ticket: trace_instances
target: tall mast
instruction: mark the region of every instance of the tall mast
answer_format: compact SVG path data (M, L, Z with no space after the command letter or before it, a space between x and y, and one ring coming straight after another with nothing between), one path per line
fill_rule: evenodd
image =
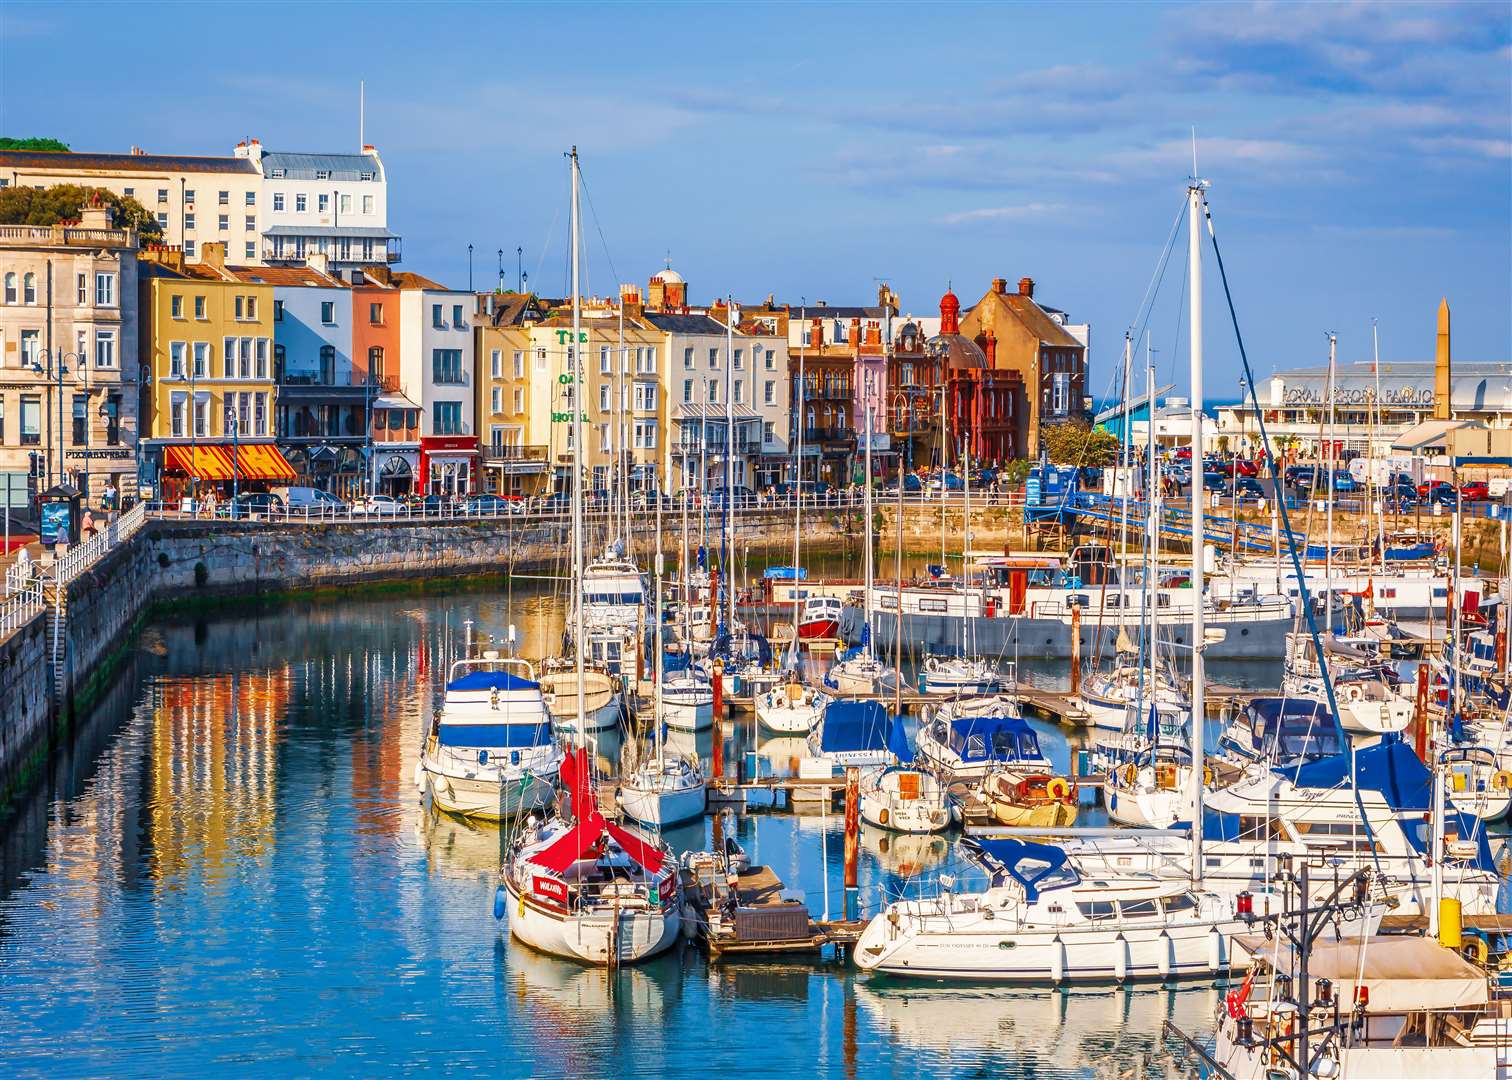
M618 344L614 385L615 401L614 463L610 472L611 499L618 504L618 519L614 527L627 556L629 552L629 508L626 443L624 382L626 351L624 332L624 298L621 294L618 313Z
M865 544L864 567L864 612L869 654L873 654L871 643L874 635L873 620L873 529L872 480L872 446L873 436L871 390L872 372L864 372L863 383L866 445L864 461L864 505L865 523L864 532Z
M579 748L586 749L585 651L588 646L586 642L582 594L584 570L583 527L584 480L582 467L584 438L583 366L581 356L580 234L579 207L579 163L576 146L570 152L571 164L570 236L571 248L572 334L568 357L572 367L573 409L572 421L573 441L571 464L573 472L573 492L571 504L573 579L575 593L574 613L575 668L577 679L576 723ZM573 815L582 820L587 809L573 806Z
M1333 545L1334 471L1336 348L1336 334L1328 332L1329 352L1327 387L1327 429L1325 455L1325 495L1326 501L1325 528L1326 535L1325 552L1325 620L1330 635L1334 631L1332 598L1333 594L1333 568L1332 549Z
M1203 294L1201 247L1205 182L1194 175L1188 187L1189 274L1190 406L1192 465L1191 517L1192 521L1192 609L1191 792L1192 879L1202 880L1205 695L1204 649L1205 645L1204 556L1205 543L1203 461Z
M663 589L664 559L662 545L662 507L659 489L655 502L655 525L656 543L654 559L655 587L654 613L653 617L654 679L653 723L655 730L656 756L658 763L662 762L664 750L662 733L664 664L664 644L662 640L663 618Z
M1119 571L1119 588L1122 594L1119 606L1118 624L1121 631L1123 627L1127 592L1128 556L1129 552L1128 523L1129 503L1133 488L1131 404L1132 362L1132 341L1130 333L1126 331L1124 343L1123 366L1123 434L1119 475L1123 482L1123 494L1121 505L1120 537L1122 542Z
M799 634L801 607L799 597L804 591L799 584L801 571L800 552L802 489L803 426L806 420L804 363L807 329L806 308L801 308L800 319L804 336L800 342L798 368L798 377L796 385L797 402L794 408L796 440L795 460L793 565L794 569L793 611L793 639L792 652L794 675L796 675L800 653Z
M1375 384L1373 400L1370 452L1371 466L1369 474L1373 484L1376 473L1378 456L1376 440L1380 424L1380 384L1378 327L1375 319L1372 319L1373 371ZM1379 558L1384 572L1385 552L1385 536L1384 513L1385 494L1379 489L1379 485L1374 485L1376 488L1374 501L1376 509Z
M733 390L734 383L733 364L733 331L734 321L733 298L727 295L726 317L727 333L725 375L726 444L725 467L724 532L723 540L725 568L722 576L726 599L726 624L728 632L733 633L735 618L733 517L735 440Z
M1154 702L1158 686L1158 664L1157 641L1158 613L1157 584L1163 511L1158 472L1158 458L1155 441L1156 377L1150 342L1147 337L1147 452L1149 519L1146 553L1146 571L1141 601L1147 627L1143 647L1149 666L1149 697ZM1143 695L1139 696L1143 714Z

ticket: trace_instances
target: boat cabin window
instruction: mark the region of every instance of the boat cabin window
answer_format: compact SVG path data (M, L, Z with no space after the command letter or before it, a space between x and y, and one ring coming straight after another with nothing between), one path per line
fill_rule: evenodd
M586 604L599 606L620 605L639 605L642 601L642 595L639 590L631 591L607 591L598 590L585 594Z
M920 612L931 612L942 613L948 611L948 603L946 600L937 598L920 598L918 606Z
M1114 902L1100 901L1093 901L1084 903L1078 903L1077 907L1083 916L1091 920L1111 918L1116 914L1116 908Z
M1189 894L1182 894L1165 898L1164 908L1167 915L1195 909L1197 904L1194 898Z
M1154 900L1124 902L1120 904L1121 914L1126 918L1151 916L1159 914L1158 902Z

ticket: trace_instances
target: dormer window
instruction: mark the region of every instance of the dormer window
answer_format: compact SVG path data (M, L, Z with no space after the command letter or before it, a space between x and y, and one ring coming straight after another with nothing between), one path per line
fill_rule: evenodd
M274 168L270 170L270 178L284 178L286 174L285 168Z
M316 170L315 177L318 180L330 180L330 170Z

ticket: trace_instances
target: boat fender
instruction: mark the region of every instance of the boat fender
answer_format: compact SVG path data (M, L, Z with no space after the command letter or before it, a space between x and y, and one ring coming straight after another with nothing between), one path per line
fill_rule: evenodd
M1129 948L1127 940L1120 932L1116 938L1114 944L1116 950L1114 961L1114 971L1115 979L1121 983L1127 981L1129 973Z
M1205 787L1211 787L1214 782L1214 775L1212 767L1204 765L1204 770L1203 779Z
M1505 791L1512 787L1512 771L1504 770L1498 770L1493 777L1492 785L1494 790L1501 791Z
M1047 783L1046 790L1048 796L1053 799L1060 800L1064 799L1070 792L1070 786L1065 779L1058 777L1054 777Z
M1163 930L1158 943L1157 970L1162 979L1169 978L1172 973L1172 957L1173 943L1171 937Z
M501 884L496 887L494 899L493 908L494 917L498 920L502 920L507 908L507 893L504 886Z
M1065 980L1066 972L1066 955L1064 943L1057 934L1052 943L1051 950L1051 962L1050 975L1052 983L1059 984Z
M887 808L883 808L879 811L878 818L879 824L884 826L888 824L890 816L889 810Z
M1223 948L1224 942L1222 934L1214 927L1208 935L1208 967L1210 972L1217 972L1222 969L1223 961Z

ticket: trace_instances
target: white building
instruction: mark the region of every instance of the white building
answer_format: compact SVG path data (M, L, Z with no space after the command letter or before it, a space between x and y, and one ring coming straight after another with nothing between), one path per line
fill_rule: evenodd
M476 487L479 456L475 395L476 380L472 318L475 297L466 290L450 290L413 274L400 275L400 392L421 407L419 477L425 492L436 494L465 494Z
M401 239L387 228L386 174L379 153L369 144L356 154L269 151L255 139L237 145L235 155L250 162L261 177L262 195L259 201L258 220L262 241L261 259L270 263L303 263L311 253L325 255L333 272L347 280L359 266L399 262Z

